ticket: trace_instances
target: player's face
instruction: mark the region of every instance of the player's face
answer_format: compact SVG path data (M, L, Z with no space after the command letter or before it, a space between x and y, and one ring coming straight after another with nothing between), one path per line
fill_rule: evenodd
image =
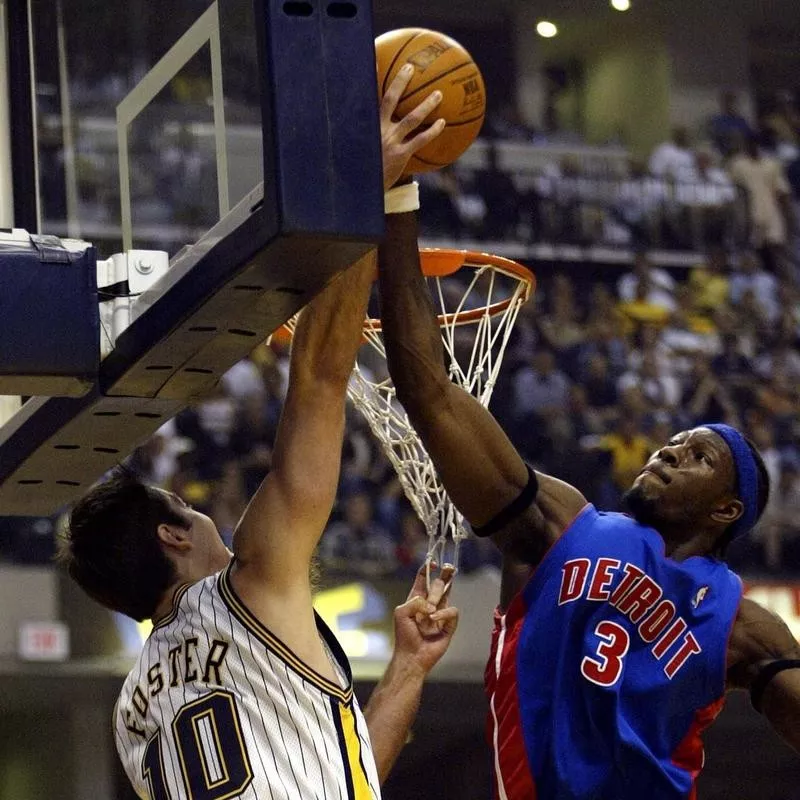
M657 527L659 522L670 523L685 522L689 525L703 525L711 513L732 498L735 485L735 471L732 456L724 440L708 428L701 427L675 434L665 446L652 455L626 495L626 503L637 519Z

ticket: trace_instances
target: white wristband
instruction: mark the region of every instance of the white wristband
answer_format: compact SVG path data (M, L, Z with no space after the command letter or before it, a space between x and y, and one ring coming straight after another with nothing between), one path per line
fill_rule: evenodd
M410 183L396 186L385 192L384 197L384 206L385 214L406 213L420 209L419 194L419 184L415 181Z

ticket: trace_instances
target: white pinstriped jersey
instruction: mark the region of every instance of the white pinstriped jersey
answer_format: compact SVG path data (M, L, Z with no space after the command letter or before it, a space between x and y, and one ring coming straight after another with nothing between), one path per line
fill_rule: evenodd
M316 673L252 616L233 590L228 569L177 591L173 611L154 628L123 687L114 714L116 745L125 770L139 796L148 800L257 800L377 800L380 796L379 781L365 721L353 692L349 663L336 638L318 616L319 633L340 668L345 689Z

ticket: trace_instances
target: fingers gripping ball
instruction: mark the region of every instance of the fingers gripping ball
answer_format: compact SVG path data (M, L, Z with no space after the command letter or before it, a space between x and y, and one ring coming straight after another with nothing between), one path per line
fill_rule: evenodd
M436 119L445 118L446 126L441 134L412 157L406 169L406 174L435 170L452 163L460 157L478 135L484 119L486 106L485 86L480 72L470 55L458 42L440 33L420 28L407 28L388 32L375 39L379 89L382 96L404 63L413 64L414 73L398 105L394 116L396 120L401 119L429 94L438 89L444 94L442 102L423 123L432 124Z

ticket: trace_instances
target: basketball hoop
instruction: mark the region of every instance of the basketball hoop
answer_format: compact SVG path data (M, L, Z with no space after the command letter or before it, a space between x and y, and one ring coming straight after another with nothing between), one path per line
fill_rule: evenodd
M484 407L488 406L518 312L535 288L535 277L529 269L509 259L478 252L443 249L420 249L422 270L432 285L451 380L474 396ZM461 541L468 536L462 515L457 511L440 482L432 462L403 408L397 401L395 388L386 368L383 375L373 376L357 362L348 389L348 396L363 416L396 471L405 494L425 526L429 539L427 562L450 563L457 568ZM380 319L367 318L364 327L364 339L385 365L386 355ZM292 332L295 324L292 319L286 326Z

